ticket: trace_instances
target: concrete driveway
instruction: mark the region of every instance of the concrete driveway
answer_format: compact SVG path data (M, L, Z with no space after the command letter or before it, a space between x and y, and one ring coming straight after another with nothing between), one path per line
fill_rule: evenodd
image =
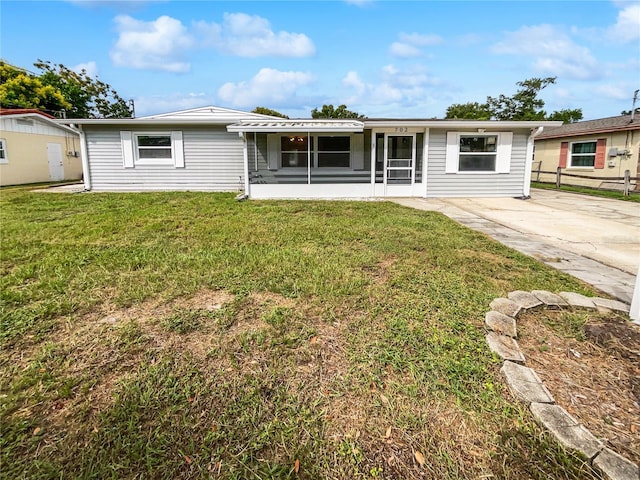
M508 198L403 199L398 199L397 203L421 209L438 211L470 227L484 232L509 246L579 278L622 301L630 302L640 261L640 204L598 197L548 190L532 189L531 199L523 200Z

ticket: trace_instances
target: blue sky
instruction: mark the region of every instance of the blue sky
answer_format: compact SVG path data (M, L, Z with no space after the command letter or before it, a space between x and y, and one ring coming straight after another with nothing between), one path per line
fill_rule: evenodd
M89 71L114 87L122 97L135 99L137 116L211 105L250 110L259 105L275 109L294 117L309 117L311 109L325 103L342 104L370 117L442 118L451 103L484 101L488 95L514 94L517 81L533 77L558 76L557 83L542 91L547 111L582 107L586 119L612 116L630 108L634 89L640 88L640 1L421 1L262 1L258 2L61 0L44 2L3 0L0 6L0 54L5 61L29 69L38 58Z

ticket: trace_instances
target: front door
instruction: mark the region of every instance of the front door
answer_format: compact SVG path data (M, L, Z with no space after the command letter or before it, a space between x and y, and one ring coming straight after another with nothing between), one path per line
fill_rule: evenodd
M415 134L385 134L385 155L384 174L385 196L411 196L413 192L413 186L415 178L416 142Z
M63 162L61 145L56 143L47 143L47 152L50 176L51 181L59 181L64 180L64 167Z

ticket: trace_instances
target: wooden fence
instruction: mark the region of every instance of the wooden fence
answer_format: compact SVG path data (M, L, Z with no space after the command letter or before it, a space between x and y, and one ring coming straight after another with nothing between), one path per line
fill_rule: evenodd
M628 196L632 189L631 181L639 181L640 177L631 177L630 170L625 170L623 177L605 177L585 175L573 173L567 173L559 166L554 173L554 171L545 171L541 170L542 162L534 162L538 164L533 171L536 175L536 181L539 182L540 176L542 174L556 175L556 188L560 188L562 184L562 178L567 177L605 181L610 181L623 182L623 192L624 196ZM590 188L606 190L604 188L594 187L588 187ZM569 183L565 183L565 185L572 185Z

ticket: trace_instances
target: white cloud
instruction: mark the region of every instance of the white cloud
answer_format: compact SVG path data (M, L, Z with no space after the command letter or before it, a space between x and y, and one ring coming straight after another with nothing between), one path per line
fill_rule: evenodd
M256 15L249 15L242 13L225 13L222 24L208 23L203 21L195 22L195 29L198 34L203 45L215 47L223 52L244 57L276 56L289 57L306 57L314 55L316 51L313 43L309 37L300 33L292 33L284 31L274 32L268 20Z
M376 83L368 83L362 80L356 71L351 71L341 80L346 91L351 90L349 98L342 100L348 104L383 106L413 106L418 103L422 103L427 98L430 87L441 84L440 80L430 76L423 65L415 65L402 69L390 64L382 67L380 74L380 81Z
M403 33L399 33L399 40L406 43L417 46L430 46L440 44L444 41L439 35L433 34Z
M403 58L421 56L423 52L418 48L412 45L400 42L394 42L389 46L389 51L392 55Z
M219 88L218 95L225 105L242 108L247 107L254 107L258 105L268 105L272 107L290 106L296 104L297 92L299 88L310 84L315 79L309 72L281 71L269 68L263 68L250 80L237 83L227 82Z
M493 52L499 54L508 54L533 58L533 68L542 73L577 79L590 79L600 77L602 73L596 60L591 53L588 48L578 45L563 31L547 24L533 26L523 26L519 30L506 33L503 40L492 47Z
M187 72L190 68L190 64L184 60L186 51L194 46L194 41L184 25L178 20L168 16L162 16L154 21L148 22L137 20L125 14L115 17L116 27L119 33L119 37L114 48L110 52L111 59L116 66L176 72Z
M603 97L608 99L615 100L622 100L620 101L628 100L631 105L631 99L633 95L634 87L628 84L604 84L597 86L594 90L594 92Z
M617 22L610 28L609 32L612 39L623 42L630 42L640 40L640 4L623 4L624 8L618 13Z
M136 115L138 117L163 113L183 110L200 107L213 104L213 97L204 93L175 93L150 96L141 96L134 99L135 103Z
M83 70L91 77L95 78L98 74L98 70L97 65L95 61L90 61L85 63L81 63L70 68L73 71L80 74Z
M403 58L415 57L423 55L423 53L420 47L431 46L442 43L443 39L439 35L431 34L407 33L401 32L398 36L398 41L392 43L389 48L389 53L395 56Z

